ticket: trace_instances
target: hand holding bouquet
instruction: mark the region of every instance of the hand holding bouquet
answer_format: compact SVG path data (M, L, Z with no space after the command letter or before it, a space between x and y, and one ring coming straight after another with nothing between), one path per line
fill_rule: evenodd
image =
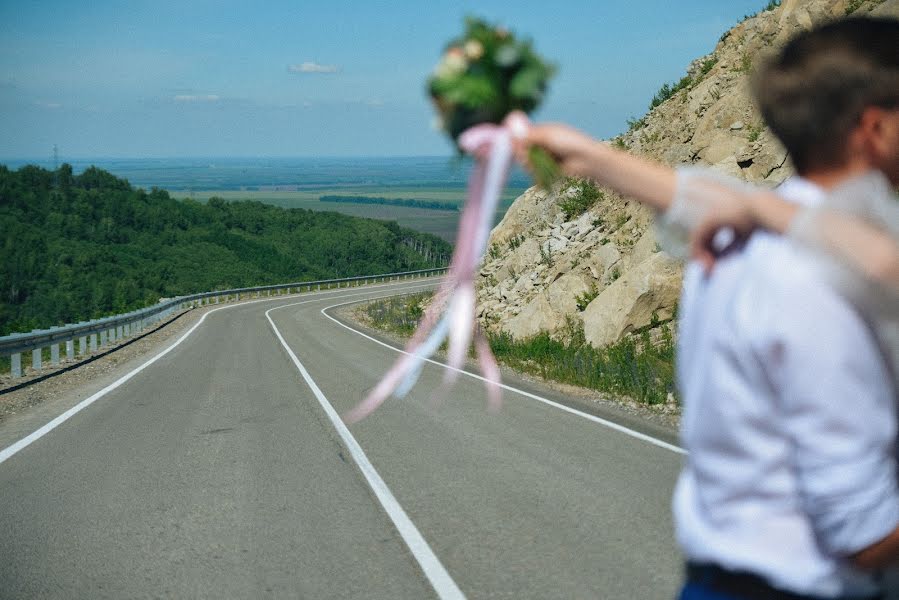
M500 373L485 336L475 325L475 275L483 257L501 191L511 166L514 138L524 138L528 125L523 113L532 112L541 102L554 69L533 52L530 42L517 40L505 29L491 26L477 19L468 19L465 35L449 44L441 61L428 81L428 89L440 115L440 125L452 137L460 151L475 155L477 163L470 179L468 193L460 221L456 244L449 271L402 356L366 398L345 417L350 422L358 421L372 412L392 394L402 397L411 390L428 358L448 339L448 367L444 372L444 392L458 375L472 342L489 392L489 405L496 410L500 402ZM558 166L546 151L535 146L529 150L529 161L539 184L547 188L558 176Z
M530 41L516 39L514 35L502 27L493 27L481 20L468 18L464 36L449 43L440 62L427 82L427 88L439 114L439 125L458 145L460 136L464 131L483 123L501 124L510 113L518 110L530 115L543 100L550 78L554 75L555 67L544 60L534 52ZM541 148L533 147L529 150L529 160L538 184L545 188L559 177L559 169L552 157Z

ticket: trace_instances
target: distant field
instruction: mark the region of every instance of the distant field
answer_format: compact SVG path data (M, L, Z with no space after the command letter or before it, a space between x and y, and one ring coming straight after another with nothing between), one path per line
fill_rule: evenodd
M202 202L215 195L229 201L252 200L288 208L301 208L319 211L332 211L355 216L396 221L402 226L437 235L450 242L454 241L460 213L398 206L328 202L319 201L320 196L341 195L378 196L462 203L466 192L459 188L451 188L379 186L339 186L291 191L266 190L262 191L254 190L239 191L225 190L205 190L201 191L169 190L175 198L193 198ZM511 203L523 192L524 188L508 189L501 199L500 208L497 212L496 223L500 220Z

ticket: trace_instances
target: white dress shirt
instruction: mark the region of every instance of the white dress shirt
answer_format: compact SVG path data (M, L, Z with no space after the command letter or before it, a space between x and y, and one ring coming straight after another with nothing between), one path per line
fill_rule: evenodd
M681 436L689 454L675 490L673 506L678 541L689 560L714 563L731 570L754 572L781 589L820 596L870 595L878 591L874 577L851 566L845 557L882 539L899 525L896 445L897 425L896 392L877 343L866 323L826 281L815 258L785 237L755 234L743 250L719 261L708 278L696 263L687 265L680 309L681 319L678 342L678 382L684 401ZM809 206L821 201L823 190L800 178L792 178L778 190L786 198Z

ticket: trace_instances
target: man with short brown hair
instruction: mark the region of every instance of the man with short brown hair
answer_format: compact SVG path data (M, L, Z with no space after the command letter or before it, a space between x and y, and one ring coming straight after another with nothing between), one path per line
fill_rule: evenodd
M880 597L879 570L899 559L899 485L897 481L897 395L886 356L868 319L833 284L814 253L782 236L756 231L743 247L720 255L710 276L698 260L687 264L681 301L677 356L678 382L684 405L680 434L689 453L674 494L673 505L677 537L688 561L688 576L681 600L859 599ZM850 18L797 35L755 78L754 85L761 109L793 157L799 174L782 184L777 193L786 200L811 207L822 204L829 192L845 183L876 183L862 189L887 190L899 183L899 21ZM688 173L649 163L558 123L528 127L517 144L516 155L525 162L527 145L548 149L566 173L592 178L663 212L663 222L678 225L679 188L689 180ZM886 190L881 196L858 200L893 202Z
M675 491L673 503L678 539L690 563L682 599L819 598L876 598L880 592L877 571L899 557L899 487L897 483L897 392L873 331L855 309L826 283L814 258L785 238L756 232L742 251L721 259L710 276L695 262L685 272L678 370L685 406L681 435L690 454ZM809 206L819 205L827 191L857 176L885 177L899 185L899 25L898 21L864 18L834 22L798 35L753 78L754 92L767 123L787 148L799 173L777 191L786 200Z

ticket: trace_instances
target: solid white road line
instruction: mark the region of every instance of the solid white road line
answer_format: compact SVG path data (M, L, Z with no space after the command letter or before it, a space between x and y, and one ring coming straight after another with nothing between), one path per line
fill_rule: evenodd
M210 310L192 327L170 346L149 360L112 383L87 398L58 416L37 430L0 451L0 464L53 430L99 399L120 386L176 348L202 324L208 315L218 311L261 302L283 300L290 296L259 299L225 306ZM393 285L399 287L394 283L388 283L365 287L367 291L358 293L321 297L298 303L299 304L336 298L354 297L367 294L371 289ZM323 291L312 294L323 294L328 292ZM431 278L431 282L439 278ZM406 280L401 283L411 283ZM311 294L308 292L299 296Z
M265 314L276 336L316 398L372 490L416 560L438 596L443 599L465 599L463 594L372 464L341 418L282 336L269 314L275 310L295 306L295 303L269 309Z
M608 420L589 414L529 392L501 383L500 386L504 389L538 401L558 409L586 419L632 437L679 454L687 455L685 450L677 446L642 433ZM337 320L326 312L331 309L359 302L351 301L332 305L321 309L321 314L342 327L367 339L399 353L410 354L406 351L381 341ZM426 359L429 363L451 369L480 381L486 381L482 376L462 369L455 369L444 363L430 359Z

